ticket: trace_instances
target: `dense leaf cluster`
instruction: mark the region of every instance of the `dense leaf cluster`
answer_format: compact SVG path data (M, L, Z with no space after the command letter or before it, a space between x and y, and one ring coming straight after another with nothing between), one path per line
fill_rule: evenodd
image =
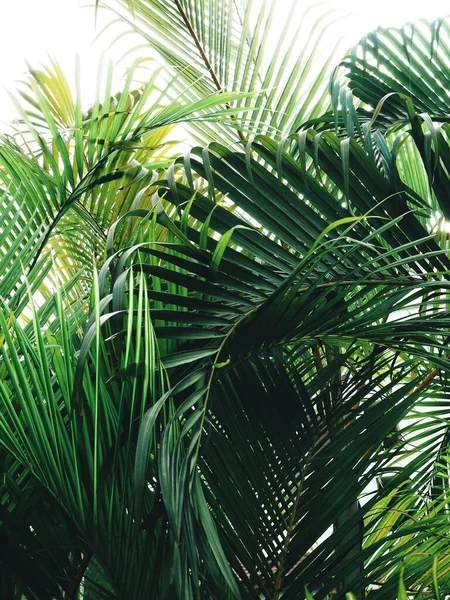
M110 69L96 101L86 112L77 83L76 100L57 64L31 74L21 94L16 132L0 141L0 468L0 580L2 597L34 599L253 599L342 598L351 590L357 597L392 598L397 592L400 572L401 592L426 597L449 590L449 327L448 189L450 169L448 117L449 26L446 20L372 32L331 72L331 58L317 73L315 59L318 41L327 34L327 15L311 27L308 14L299 21L295 1L274 44L270 7L264 3L256 14L248 1L113 0L105 8L115 15L119 36L130 29L144 38L150 56L157 54L163 67L149 71L138 62L129 72L119 93L112 95ZM181 123L199 143L182 154L176 138ZM311 34L303 46L288 56L287 48L306 28Z

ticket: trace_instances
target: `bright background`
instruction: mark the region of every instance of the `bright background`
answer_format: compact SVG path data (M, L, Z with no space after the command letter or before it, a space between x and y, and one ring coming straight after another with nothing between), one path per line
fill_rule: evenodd
M95 27L93 6L80 8L81 0L16 0L12 2L0 0L0 95L0 125L13 119L16 113L7 91L13 91L26 72L26 59L34 68L48 61L47 55L55 57L69 76L74 73L74 57L77 52L81 57L83 92L85 101L94 96L96 69L100 54L109 46L105 35L95 42L96 35L102 28L102 16ZM344 47L350 47L364 34L379 25L388 26L400 26L406 22L424 18L431 20L450 13L449 0L429 0L418 2L403 0L377 0L371 4L358 0L331 0L327 2L306 2L302 0L294 0L305 5L320 5L325 10L327 6L343 14L353 13L340 20L330 35L330 48L334 47L338 38L342 38ZM275 14L283 11L286 0L274 0Z

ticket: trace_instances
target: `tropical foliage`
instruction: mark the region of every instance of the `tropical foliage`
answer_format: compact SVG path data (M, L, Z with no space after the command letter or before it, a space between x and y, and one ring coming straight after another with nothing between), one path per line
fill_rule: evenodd
M275 39L271 6L263 3L257 12L248 0L112 0L104 5L119 39L139 35L142 58L129 70L119 93L113 94L111 68L99 74L99 94L89 110L82 102L79 82L73 93L57 63L31 73L16 102L20 117L13 134L1 138L0 301L1 592L3 598L49 599L253 599L342 598L351 590L357 598L438 597L449 592L449 303L448 202L450 162L448 98L450 28L447 21L372 32L333 69L332 58L317 70L317 52L332 17L325 15L311 29L310 14L299 20L295 1ZM181 152L177 142L181 124L197 145ZM302 47L286 53L301 28L311 33Z

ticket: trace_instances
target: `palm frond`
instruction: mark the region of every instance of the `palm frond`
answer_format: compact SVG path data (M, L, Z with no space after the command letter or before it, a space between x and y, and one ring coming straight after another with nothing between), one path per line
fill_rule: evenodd
M131 14L129 1L119 1L100 3L99 7L114 15L120 38L124 31L133 31L145 40L145 46L155 51L170 68L175 78L171 81L173 90L194 101L218 90L259 91L253 103L254 110L249 116L249 123L241 125L237 135L226 126L210 128L203 123L195 123L192 133L202 144L215 140L219 131L222 140L232 143L248 138L248 132L270 133L278 139L296 129L306 120L317 117L329 106L327 86L333 63L332 53L328 52L326 60L318 60L324 47L323 41L331 24L340 16L312 9L305 12L297 2L288 2L281 20L274 21L275 3L266 1L256 8L253 2L245 0L232 0L208 2L180 1L149 2L133 1Z

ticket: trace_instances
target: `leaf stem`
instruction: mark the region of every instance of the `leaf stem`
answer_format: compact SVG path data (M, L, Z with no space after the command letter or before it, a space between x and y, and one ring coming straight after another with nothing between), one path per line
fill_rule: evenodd
M210 75L216 88L220 92L224 90L213 67L209 60L203 47L196 33L194 28L189 19L179 0L175 0L175 4L191 36ZM237 133L242 142L246 142L247 138L241 130L238 130ZM230 109L231 108L229 103L225 103L225 108ZM236 119L236 115L231 115L232 119Z

